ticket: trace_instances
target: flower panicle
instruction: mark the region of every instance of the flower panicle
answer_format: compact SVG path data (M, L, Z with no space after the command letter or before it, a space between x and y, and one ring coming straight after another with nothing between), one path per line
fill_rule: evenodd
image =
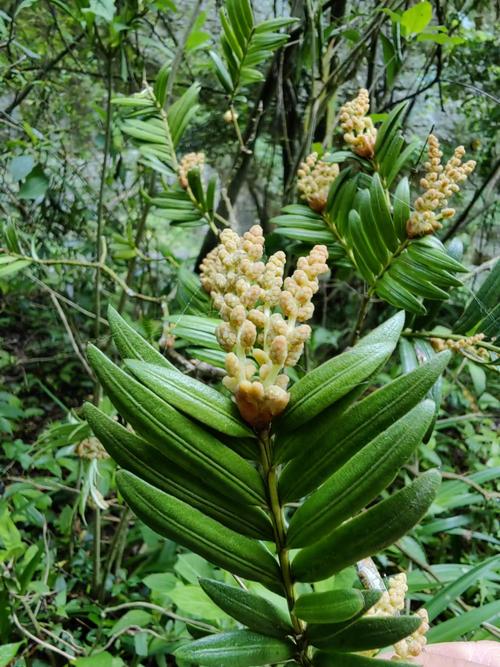
M368 90L362 88L354 99L348 102L341 107L339 121L344 134L344 140L358 156L371 160L374 156L377 131L368 115L370 103Z
M298 362L312 329L304 322L312 316L314 309L311 299L319 287L318 276L328 271L326 246L315 246L307 257L300 257L293 275L284 279L286 256L282 251L275 252L267 261L263 262L264 242L262 227L255 225L241 237L229 228L220 234L220 244L206 256L201 266L201 283L209 294L223 321L218 327L216 333L220 345L227 353L225 364L227 373L222 382L234 395L242 417L257 430L267 427L273 418L283 412L289 402L288 377L284 371Z
M189 186L188 173L197 169L201 172L203 172L205 161L205 154L202 152L194 152L184 155L180 162L178 168L178 178L179 184L184 190L188 190Z
M366 612L366 617L383 617L399 615L405 608L405 597L408 590L407 578L405 573L400 573L390 578L387 590L382 595L378 602ZM394 645L395 653L393 660L406 659L419 656L427 642L426 638L426 634L429 629L429 621L427 611L421 607L416 613L422 620L419 628L410 635L398 642ZM370 651L365 655L372 655L375 653Z
M319 157L317 152L312 152L300 165L297 174L297 187L301 198L307 202L311 209L320 214L325 208L327 203L330 186L339 174L339 168L338 164L329 162Z
M473 159L463 163L465 152L464 146L458 146L455 150L453 155L444 166L441 161L443 153L440 149L439 141L435 135L431 134L428 140L428 160L425 164L426 174L419 182L424 191L422 195L415 200L415 209L407 222L407 232L409 237L413 238L433 233L442 227L441 221L452 217L455 213L455 209L448 207L448 199L460 190L459 184L467 179L477 165Z

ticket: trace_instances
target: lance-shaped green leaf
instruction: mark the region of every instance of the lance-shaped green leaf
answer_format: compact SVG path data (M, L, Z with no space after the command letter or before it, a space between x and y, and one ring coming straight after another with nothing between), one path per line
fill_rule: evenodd
M364 599L361 591L354 589L339 589L330 591L318 593L309 593L300 596L295 604L294 611L297 617L309 623L326 624L341 622L348 620L360 612L364 607Z
M394 193L393 202L393 217L395 230L397 235L400 240L403 240L407 238L406 226L411 213L410 206L410 191L408 178L404 177L400 181Z
M259 474L246 460L239 456L209 433L183 415L114 364L95 347L89 346L88 357L101 383L118 411L134 428L143 437L165 451L168 458L204 481L209 486L221 494L237 501L263 505L266 501L262 480Z
M380 279L376 282L375 290L378 295L389 303L398 308L403 308L409 312L420 314L426 314L426 309L416 296L413 295L401 282L391 275L387 270Z
M373 658L369 658L364 656L350 653L339 653L324 651L319 651L314 654L312 664L316 667L346 667L394 667L395 664L393 660L385 660ZM415 663L398 662L396 664L400 667L415 667Z
M436 269L442 269L454 272L466 272L467 270L461 263L451 257L447 252L443 244L436 238L428 236L414 241L408 246L408 253L423 264Z
M117 474L118 488L131 508L147 525L160 534L174 541L200 555L214 564L235 574L261 583L275 590L280 588L280 571L277 562L263 544L226 527L180 500L159 490L128 471L120 470Z
M189 416L222 433L236 437L252 437L253 433L241 420L237 408L233 402L215 389L177 371L173 371L151 364L127 359L126 365L142 383L160 397Z
M189 644L184 645L175 651L175 657L179 660L207 667L255 667L287 661L293 657L295 650L292 643L256 633L248 630L234 630L205 637Z
M379 601L382 596L382 590L359 590L363 600L363 606L361 610L345 621L332 623L309 623L306 630L308 639L311 644L315 646L327 641L354 624L365 615L367 611L375 605Z
M422 620L419 616L402 616L397 617L393 616L382 617L362 618L357 621L337 634L324 640L316 640L315 645L319 648L326 648L342 652L359 651L381 648L391 645L410 635L420 627Z
M434 415L434 403L427 399L375 438L348 461L308 498L292 517L287 536L287 545L291 548L303 547L313 544L327 536L341 523L366 506L384 490L395 478L400 468L411 455L423 438Z
M200 579L198 583L215 604L237 621L246 626L251 630L266 635L282 638L293 633L290 623L286 621L282 612L266 599L242 589L211 579Z
M372 182L370 186L370 194L373 216L378 226L379 232L390 251L394 252L398 247L399 243L389 207L388 196L382 185L379 175L376 172L372 178Z
M438 354L428 363L382 387L361 401L338 413L333 408L320 417L308 433L301 431L301 441L294 443L294 452L301 448L301 452L284 469L279 480L280 498L286 502L298 499L312 491L365 445L416 406L426 395L445 368L451 356L449 350Z
M404 265L396 260L388 270L388 274L402 286L410 292L421 297L434 300L446 300L448 297L448 293L428 280L423 280L418 278L405 268Z
M326 362L306 375L291 388L290 395L290 406L279 420L278 429L284 432L292 430L311 420L329 406L363 382L389 358L396 345L404 323L404 313L398 313L366 336L353 348Z
M427 635L429 643L433 643L455 641L461 638L468 633L477 629L482 623L496 620L500 614L500 599L489 603L461 614L459 616L443 622L431 628Z
M172 364L158 351L143 338L136 330L132 328L116 310L109 305L107 314L113 340L120 355L123 359L127 358L140 360L170 369L173 371L177 371L176 367Z
M329 535L313 545L299 551L292 564L292 570L296 580L311 582L322 580L365 557L373 555L397 541L423 517L435 497L441 479L438 471L429 471L421 476L411 484L363 513L340 526Z
M243 534L260 539L273 539L272 525L269 518L261 508L253 505L236 503L234 499L229 500L207 486L205 482L177 465L155 447L142 438L133 433L103 413L88 402L84 407L84 414L94 433L114 460L121 466L163 491L180 499L226 526Z

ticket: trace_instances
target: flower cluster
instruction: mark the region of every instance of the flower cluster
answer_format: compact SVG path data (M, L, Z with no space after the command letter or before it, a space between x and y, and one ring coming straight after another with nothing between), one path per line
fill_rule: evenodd
M429 620L427 610L421 607L416 613L422 620L420 626L411 635L396 643L394 647L396 654L395 660L416 657L420 655L427 642L426 635L429 629Z
M367 611L367 616L392 616L404 610L405 596L408 589L406 574L400 573L390 579L388 589L383 592L382 596L374 606Z
M328 270L327 263L328 254L325 246L315 246L307 257L298 258L297 268L291 277L284 278L286 255L280 251L272 255L265 264L263 260L264 240L262 227L255 225L241 237L230 229L225 229L220 236L220 244L206 256L201 267L201 282L206 291L210 293L214 306L218 310L223 321L217 329L217 338L222 348L227 352L225 386L233 392L242 417L257 430L267 427L272 419L286 408L289 400L287 389L288 377L284 372L285 367L295 366L312 331L304 322L312 316L314 309L311 299L318 288L318 276Z
M184 189L187 190L189 186L188 177L189 172L197 169L202 171L205 163L205 154L201 152L197 153L194 152L184 155L179 164L178 171L178 178L180 186Z
M346 143L350 145L353 151L358 155L364 158L371 159L374 155L374 149L377 136L377 131L373 124L372 120L367 116L370 104L368 91L365 89L360 89L356 98L343 105L340 110L340 124L344 134L344 139Z
M330 186L339 173L339 168L337 163L330 163L320 158L316 152L312 152L300 165L298 173L297 187L301 197L307 202L311 209L319 213L323 211L327 203Z
M383 592L382 596L378 602L367 612L366 616L375 616L380 617L397 615L403 611L405 606L405 597L408 590L406 574L400 573L390 579L387 590ZM398 642L394 645L395 653L395 659L414 657L420 655L426 643L426 634L429 628L429 624L427 612L424 608L417 611L417 615L421 617L422 622L417 630L411 635ZM377 652L365 652L366 655L373 655Z
M407 223L407 231L410 238L431 234L442 227L440 220L452 217L455 213L454 208L448 208L448 199L460 189L459 183L465 181L475 168L476 163L473 159L463 163L462 161L465 151L464 146L458 146L455 150L453 157L443 166L441 162L442 153L438 139L431 134L428 141L428 160L424 165L427 173L420 183L425 192L415 202L415 209Z

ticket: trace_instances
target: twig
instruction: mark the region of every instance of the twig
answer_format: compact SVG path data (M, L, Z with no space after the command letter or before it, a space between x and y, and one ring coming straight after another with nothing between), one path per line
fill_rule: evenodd
M173 619L181 621L200 628L209 632L218 632L217 628L208 624L201 622L179 615L153 603L139 601L135 602L129 602L106 608L101 613L103 617L106 617L109 613L126 609L141 608L149 609L153 611L156 611Z
M493 499L500 498L500 493L496 492L489 492L474 481L467 477L451 472L442 471L441 475L443 479L457 480L465 484L470 486L480 493L488 501Z
M22 626L15 612L12 612L12 620L14 624L19 630L23 634L37 644L49 651L56 653L60 655L70 662L74 660L74 656L43 640L39 638L34 635L28 630Z
M92 371L80 349L74 336L72 330L64 312L58 300L54 294L50 292L50 297L62 322L74 351L84 368L86 372L93 381L95 377Z

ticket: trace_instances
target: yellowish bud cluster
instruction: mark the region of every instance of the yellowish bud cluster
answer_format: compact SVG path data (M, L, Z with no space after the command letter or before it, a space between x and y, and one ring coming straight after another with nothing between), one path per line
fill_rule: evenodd
M456 340L451 339L431 338L430 341L435 351L439 352L444 350L449 349L455 352L471 351L477 353L475 346L485 338L484 333L479 333L472 336Z
M311 209L319 213L323 211L327 203L330 186L339 173L339 166L335 163L330 163L320 159L316 151L306 157L305 161L301 163L297 173L298 174L297 187L302 199L306 200Z
M105 459L109 458L109 455L99 440L94 437L90 437L83 440L76 446L75 452L80 458L89 460L100 459Z
M421 607L416 613L422 620L422 622L418 629L411 635L396 643L394 647L396 655L393 659L397 662L400 658L405 659L416 657L421 654L427 642L426 635L429 629L429 620L427 610Z
M459 183L465 181L475 168L476 163L473 159L463 163L462 159L465 154L464 146L458 146L455 150L453 157L443 166L441 163L442 153L437 137L431 134L428 141L428 160L425 164L426 172L425 177L421 179L420 184L425 193L415 201L415 209L407 223L407 233L410 238L431 234L442 227L441 220L452 217L456 211L452 208L448 208L448 199L460 189Z
M368 91L364 88L359 90L357 97L343 105L340 110L340 124L344 134L344 139L346 143L350 145L353 151L360 156L365 158L370 159L374 156L374 149L377 136L377 131L373 124L372 120L367 116L370 104Z
M262 227L255 225L241 237L229 228L220 234L220 244L206 256L201 266L201 282L206 291L210 293L214 305L223 320L216 332L221 347L227 352L225 386L233 392L241 414L246 421L257 429L265 428L275 416L284 411L290 399L287 391L288 377L283 368L294 366L299 359L311 331L309 325L300 324L312 316L314 309L311 299L318 289L318 276L328 270L327 263L328 254L325 246L315 246L307 257L300 257L293 276L283 279L286 260L285 254L281 250L272 255L267 262L263 262L264 242Z
M406 573L399 573L390 579L387 590L383 592L382 596L378 602L366 613L366 616L372 616L381 617L397 615L404 611L405 605L405 597L408 590ZM420 609L416 614L422 618L422 622L419 627L413 634L394 645L395 653L393 660L404 658L419 656L426 643L426 639L425 635L429 628L428 616L426 610ZM371 657L376 654L376 651L367 651L362 654Z
M203 171L205 160L205 155L202 151L197 153L194 152L184 155L179 164L178 171L178 178L180 186L184 189L187 190L189 186L188 177L189 172L197 169Z
M366 616L392 616L404 610L405 597L408 589L406 574L400 573L390 579L389 585L387 590L383 592L382 596L376 604L368 610Z

